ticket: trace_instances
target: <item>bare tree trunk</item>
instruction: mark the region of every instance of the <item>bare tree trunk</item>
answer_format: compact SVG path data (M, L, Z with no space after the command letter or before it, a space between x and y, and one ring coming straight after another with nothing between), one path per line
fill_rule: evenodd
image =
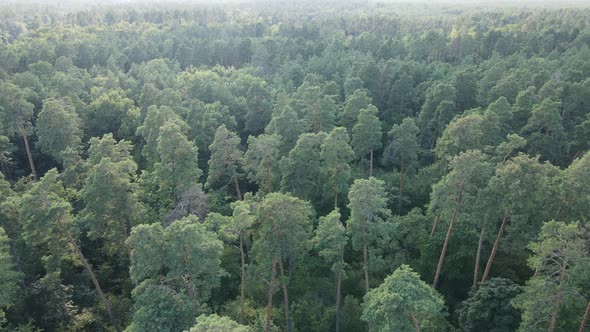
M435 218L431 232L430 237L432 238L438 226L440 219L440 213L438 213L435 217Z
M335 186L334 193L334 209L337 209L338 205L337 206L338 200L338 193L336 189L336 188Z
M110 303L103 292L98 280L92 269L92 268L86 259L81 250L74 239L72 238L70 234L67 234L68 238L68 242L72 245L75 251L85 268L88 274L89 274L98 294L105 308L113 326L117 332L121 331L116 319L111 309Z
M273 298L274 288L275 276L276 272L277 258L274 258L272 265L271 272L271 279L269 285L268 297L267 314L265 329L265 332L270 332L272 319L272 314Z
M241 201L242 199L242 195L240 189L238 180L237 176L238 175L234 176L234 180L235 188L238 200Z
M433 283L433 288L436 289L438 285L440 274L450 239L459 210L462 198L463 192L462 194L463 188L463 182L460 187L460 191L456 199L456 203L451 221L450 222L449 226L443 247L441 251Z
M555 311L551 314L551 317L549 325L549 332L551 332L554 330L557 316L558 315L559 307L561 304L561 297L562 293L561 290L561 286L563 283L565 279L565 275L567 267L568 260L568 256L564 256L563 264L562 267L559 278L559 284L557 292L555 302L556 300L556 307Z
M28 140L28 138L24 130L21 133L23 139L26 152L33 177L36 181L37 177L36 171L31 152Z
M344 248L344 244L341 244L340 249L340 253L338 269L337 274L336 297L336 316L335 318L336 322L336 332L339 332L340 319L341 299L341 281L343 260Z
M363 218L362 230L363 252L363 265L365 280L365 293L366 295L369 291L369 284L368 263L368 253L366 239L366 218Z
M282 283L281 281L283 292L285 311L285 317L287 325L287 331L290 332L292 331L291 321L290 316L290 312L288 295L288 291L287 286L285 282L285 277L283 265L282 260L279 260L279 264L280 268Z
M245 256L243 244L243 239L244 237L243 232L240 232L240 243L241 265L241 282L240 305L240 323L242 324L244 323L245 307L244 309L245 293Z
M586 325L590 317L590 300L589 302L584 315L578 332L584 332L585 330Z
M373 149L371 149L370 152L370 164L369 173L369 177L372 177L373 175Z
M508 211L509 210L505 209L504 215L501 226L499 230L491 253L488 259L484 273L482 277L482 282L484 282L488 279L490 271L498 249L500 240L502 236L507 223L508 215Z
M410 314L411 319L414 325L415 331L416 332L420 332L420 328L418 320L417 320L413 314Z
M404 169L403 160L401 161L400 174L400 184L399 203L399 207L400 213L401 213L403 206L403 201L404 177Z
M483 246L484 230L485 229L482 225L482 228L480 234L476 256L474 271L473 280L473 289L477 289L477 284L479 277L479 272L481 256L482 246Z

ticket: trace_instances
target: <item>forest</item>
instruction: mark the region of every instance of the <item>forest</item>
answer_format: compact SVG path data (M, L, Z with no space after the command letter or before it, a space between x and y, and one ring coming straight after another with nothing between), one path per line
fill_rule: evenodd
M68 0L50 3L0 3L0 331L33 332L97 331L102 332L445 332L590 332L590 4L581 2L431 3L347 0L249 1L230 3L108 3L93 5Z

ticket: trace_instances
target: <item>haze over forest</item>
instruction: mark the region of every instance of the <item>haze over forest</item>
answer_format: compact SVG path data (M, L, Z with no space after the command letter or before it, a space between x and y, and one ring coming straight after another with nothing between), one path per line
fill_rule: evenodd
M590 319L590 4L585 1L307 1L73 1L0 1L0 331L255 332L408 332L585 332Z

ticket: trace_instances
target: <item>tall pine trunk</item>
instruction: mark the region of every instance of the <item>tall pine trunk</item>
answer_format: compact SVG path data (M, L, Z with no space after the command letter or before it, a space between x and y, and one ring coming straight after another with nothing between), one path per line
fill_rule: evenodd
M26 152L33 177L36 181L37 177L36 170L33 160L32 155L29 144L28 138L24 130L21 133L23 139Z
M237 199L240 201L242 200L242 196L241 191L240 189L238 179L236 174L234 177L235 190L236 190Z
M363 216L362 229L363 252L363 265L365 280L365 293L366 295L369 291L369 284L368 263L368 252L366 238L366 218L364 217Z
M481 256L481 253L483 245L484 232L485 228L482 226L478 243L478 248L477 248L475 264L474 270L473 281L473 289L477 289L477 284L479 277L479 272Z
M336 332L339 332L340 319L341 301L341 285L343 264L344 244L341 244L340 249L340 255L339 259L337 275L336 292L336 315L335 320L336 328Z
M458 214L462 199L463 193L463 183L461 183L460 189L456 199L456 202L452 217L449 226L445 240L439 259L433 283L433 288L436 289L438 285L440 274L448 246L453 230L456 219Z
M488 279L490 271L498 249L500 240L502 236L507 223L508 217L508 211L506 208L505 210L501 226L499 230L491 253L488 259L484 273L482 277L482 282L484 282Z
M437 215L436 213L435 219L433 223L433 225L430 236L432 238L435 233L439 223L440 219L440 213L438 213Z
M415 332L420 332L420 328L418 320L417 320L413 314L410 314L410 317L412 321L414 326Z
M82 263L87 272L90 276L93 283L95 287L99 297L102 302L114 328L117 332L121 331L116 319L112 311L110 304L103 291L95 274L92 269L90 265L83 254L76 241L68 233L68 241L73 247L75 251Z
M288 291L287 286L285 281L285 277L283 265L282 260L279 260L279 264L281 276L281 285L283 290L283 294L285 310L285 316L287 327L287 331L290 332L292 331L291 321L290 316L290 312L288 295Z
M556 303L556 307L555 311L551 314L551 317L549 325L549 332L555 331L554 330L556 321L560 305L561 305L561 295L562 297L561 287L565 279L566 269L567 269L568 257L564 255L564 258L559 278L559 284L556 295L555 299Z
M241 265L241 279L240 302L240 323L243 324L244 322L245 310L244 306L245 296L245 255L244 251L243 242L244 238L243 231L241 231L240 234L240 243Z
M578 332L584 332L585 330L585 328L590 317L590 301L589 301L584 315Z
M275 277L276 271L277 259L276 256L273 260L272 264L271 273L271 279L269 285L268 298L267 311L267 315L265 327L265 332L270 332L271 328L272 318L273 296L274 290Z

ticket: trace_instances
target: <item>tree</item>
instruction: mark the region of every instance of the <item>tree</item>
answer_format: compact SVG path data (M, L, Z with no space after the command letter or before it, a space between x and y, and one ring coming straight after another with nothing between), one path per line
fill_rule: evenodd
M365 295L364 299L362 319L368 322L374 331L414 331L419 332L422 326L426 326L442 314L444 302L440 294L421 280L419 275L406 265L402 265L386 278L382 284Z
M241 262L241 268L240 275L241 279L240 292L240 322L244 322L245 308L246 269L246 253L245 246L250 234L250 230L255 218L252 214L252 210L251 203L246 200L232 203L233 213L231 217L227 218L222 218L225 222L220 225L220 233L224 236L234 241L231 242L239 241L239 246ZM210 213L208 217L209 219L214 213Z
M279 193L271 193L259 204L256 210L256 225L254 235L254 243L253 252L254 258L260 265L270 269L270 282L269 282L266 330L268 332L270 328L272 313L273 297L276 271L278 265L280 274L279 284L283 290L285 313L285 321L288 332L292 329L290 316L288 292L288 284L290 272L293 262L304 254L311 228L310 218L313 212L309 204L296 197ZM285 263L290 271L285 271Z
M312 85L309 81L305 81L298 89L296 93L294 102L302 120L305 132L317 133L323 131L330 131L334 126L336 114L336 104L332 97L323 93L319 86Z
M197 317L197 323L187 332L250 332L251 330L249 327L239 324L227 317L221 316L214 314L204 315Z
M34 105L27 101L22 90L10 83L0 84L0 114L3 114L4 131L10 137L16 135L20 135L23 140L32 176L36 179L36 171L28 139L32 126L31 122L33 115Z
M517 329L520 323L520 314L511 304L512 299L522 292L522 287L507 279L499 278L491 278L470 294L469 298L462 302L458 311L458 316L460 331L468 332L485 331L493 332L514 331Z
M99 137L110 132L116 139L123 139L132 140L140 120L140 112L132 99L127 98L121 90L117 89L103 94L91 102L84 116L84 123L86 130L90 137Z
M354 126L352 132L352 140L351 144L353 148L356 157L361 159L363 163L368 153L369 155L369 177L371 177L373 173L373 152L381 147L382 131L381 123L377 116L378 109L371 105L369 107L360 111L357 122Z
M347 98L343 109L339 116L339 125L346 128L350 135L354 126L357 121L359 114L361 110L366 109L372 104L372 99L368 95L366 91L367 90L357 89L350 95Z
M573 275L572 271L585 255L583 242L578 224L567 224L555 221L549 221L543 225L537 241L530 244L529 249L533 252L528 262L530 268L536 271L534 276L527 282L523 292L513 300L512 304L522 312L522 322L519 329L523 331L536 330L546 330L551 332L555 329L559 311L563 303L567 301L569 297L574 296L576 289L575 278L580 276Z
M80 121L76 112L72 105L64 100L50 99L46 99L43 103L43 108L37 118L37 134L38 138L37 145L42 152L49 155L56 161L62 162L61 152L69 148L76 150L80 150L81 140L81 136Z
M222 244L220 240L193 216L190 216L174 222L165 230L160 223L135 226L127 241L131 251L131 260L130 273L131 279L136 286L133 293L136 304L131 331L157 330L162 331L176 331L190 328L194 318L200 311L200 307L209 299L212 290L219 285L221 273L220 269Z
M352 149L349 144L349 137L344 127L337 127L331 131L322 143L320 152L321 164L321 171L326 179L327 192L334 192L334 210L338 205L338 194L345 194L348 188L351 175L351 171L349 163L353 160L354 154Z
M271 135L262 134L256 137L252 136L248 137L248 148L244 155L245 159L244 169L246 170L248 178L259 186L259 190L265 193L270 193L276 188L280 178L280 169L279 158L281 141L279 136L275 134Z
M132 227L139 218L142 208L136 195L137 187L137 166L131 156L132 145L124 140L116 142L111 134L106 134L100 139L93 137L90 141L87 175L81 193L81 198L85 205L80 214L81 219L89 230L88 237L94 240L105 239L107 244L107 252L127 255L125 248L125 241L129 235Z
M157 189L154 206L160 206L160 212L167 211L176 205L184 193L197 186L200 177L202 173L198 166L198 151L196 146L190 141L186 137L182 132L180 127L174 122L167 122L160 129L160 134L157 140L157 148L158 162L154 165L154 169L153 173L144 173L141 178L147 186L151 180ZM152 195L155 193L146 193L146 195Z
M315 231L315 235L313 239L314 246L319 249L319 254L331 267L331 271L336 274L336 312L335 317L336 331L339 331L340 327L341 295L341 286L344 264L344 248L348 240L345 227L340 221L341 216L337 209L336 209L326 216L320 217L318 226Z
M0 295L0 325L5 324L5 309L9 308L14 302L16 298L18 289L18 283L22 276L14 270L13 258L11 257L9 245L10 240L1 226L0 229L0 285L3 291Z
M44 259L47 273L56 273L59 262L68 258L72 249L89 275L101 301L105 308L113 326L117 332L121 331L111 308L109 301L104 293L90 264L83 254L76 238L77 234L72 213L71 204L64 198L68 196L62 183L58 180L59 173L54 168L46 173L40 181L34 184L28 192L23 195L20 207L20 215L24 224L25 238L32 245L45 245L47 255Z
M307 133L300 136L294 148L289 152L288 156L282 158L280 162L280 166L282 174L281 185L281 190L292 194L297 197L311 201L319 201L321 193L321 184L318 182L321 177L321 146L326 137L326 133L311 134L313 133Z
M399 192L399 210L402 211L403 205L404 176L407 168L411 168L418 157L419 147L418 139L419 129L412 118L405 118L400 125L394 125L388 134L391 140L387 150L388 158L397 158L399 162L400 183Z
M240 179L243 175L241 171L245 161L243 152L240 148L240 139L236 134L228 130L224 124L217 128L213 142L209 148L211 152L211 156L208 162L209 167L206 187L217 189L221 187L225 187L231 183L234 187L237 199L242 201L242 195L239 184Z
M167 106L163 106L159 108L155 106L150 106L147 111L147 115L141 126L137 128L136 135L143 137L145 143L142 148L141 153L145 160L147 165L147 169L151 169L159 160L158 155L158 140L160 136L161 129L163 128L165 123L170 122L178 126L180 134L186 134L188 127L177 114L174 113L171 108Z
M566 137L560 113L561 104L550 99L545 99L539 104L534 106L530 117L527 123L521 130L521 134L527 141L528 145L528 149L531 154L540 154L542 159L547 160L556 165L563 165L563 157L567 152L567 144Z
M508 242L504 245L505 251L511 255L524 254L527 243L533 240L541 228L543 221L553 217L558 208L559 200L554 198L559 196L558 189L554 184L559 174L559 170L554 166L547 163L540 163L537 159L528 157L524 155L519 155L497 166L494 176L490 178L486 188L482 191L480 207L481 214L480 219L495 231L499 220L501 222L481 280L485 281L490 275L495 256L500 249L500 242L505 231L510 235Z
M454 117L454 102L456 94L456 90L452 85L445 83L437 83L429 88L426 93L426 99L418 115L417 123L421 131L420 135L423 148L433 148L434 144L446 125Z
M443 220L449 218L450 220L446 235L439 258L433 282L433 288L437 288L444 260L457 219L464 206L470 207L478 196L478 192L487 184L488 179L492 176L493 168L486 155L477 150L471 150L454 157L450 162L450 172L441 179L438 183L433 186L431 196L430 209L434 215L440 216Z
M387 208L387 200L384 188L384 182L371 177L368 179L356 179L350 189L348 196L349 200L350 218L347 223L347 231L352 240L353 249L357 250L362 250L363 260L363 268L365 280L365 293L369 293L369 250L373 251L374 247L378 244L379 237L387 236L385 221L390 216L390 212Z

